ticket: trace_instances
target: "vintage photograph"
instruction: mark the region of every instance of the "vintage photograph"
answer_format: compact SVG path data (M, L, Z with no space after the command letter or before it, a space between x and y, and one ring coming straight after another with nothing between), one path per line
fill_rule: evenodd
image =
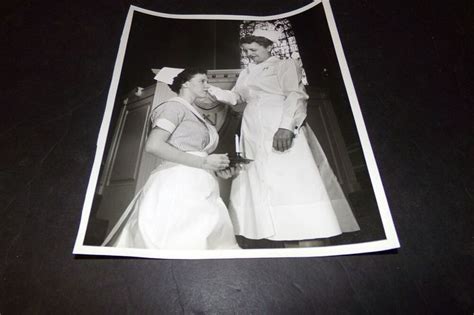
M400 247L383 188L329 3L324 0L278 16L194 15L172 15L131 7L125 25L113 75L76 243L73 253L84 254L160 258L223 258L292 257L342 255L386 250Z

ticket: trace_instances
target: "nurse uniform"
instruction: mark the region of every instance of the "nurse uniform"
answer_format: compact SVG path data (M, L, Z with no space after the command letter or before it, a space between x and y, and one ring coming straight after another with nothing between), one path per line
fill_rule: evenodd
M258 64L251 64L242 71L231 93L221 90L216 96L222 95L221 100L233 103L239 98L246 103L241 126L241 147L245 157L254 160L233 180L229 208L231 217L236 234L252 239L287 240L301 240L331 237L345 232L358 231L359 227L339 184L316 137L308 125L304 125L308 96L302 83L302 71L294 59L282 60L274 56ZM291 148L283 153L273 149L273 138L279 127L293 131L295 135Z
M190 249L194 250L215 249L238 249L229 215L227 209L219 195L219 188L217 180L212 172L167 161L163 161L152 173L143 188L135 197L103 244L109 246L128 248L167 249ZM183 151L200 156L205 156L214 151L218 142L218 135L216 129L204 120L200 114L193 106L180 97L175 97L158 106L151 115L152 127L166 130L171 133L168 143Z

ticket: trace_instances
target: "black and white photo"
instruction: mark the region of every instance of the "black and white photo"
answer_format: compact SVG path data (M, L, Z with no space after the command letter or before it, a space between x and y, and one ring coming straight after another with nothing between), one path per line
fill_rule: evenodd
M75 247L74 254L86 254L159 258L232 258L321 256L351 254L385 250L400 247L348 68L329 2L325 0L314 2L297 10L276 16L201 15L172 15L131 7L126 20L109 93Z

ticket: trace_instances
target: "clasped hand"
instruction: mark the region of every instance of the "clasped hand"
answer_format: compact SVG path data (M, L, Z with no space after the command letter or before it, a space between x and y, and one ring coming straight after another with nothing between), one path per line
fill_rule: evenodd
M215 172L217 176L224 179L228 179L238 174L243 168L243 166L239 164L238 164L234 166L231 166L222 170L217 171Z
M203 170L204 169L215 171L223 170L229 166L230 162L229 158L228 158L227 154L212 154L205 157L202 166Z
M283 152L287 150L291 147L293 141L294 135L294 133L290 130L282 128L279 128L277 132L275 134L273 138L273 148L278 151Z
M240 164L234 166L230 166L230 161L227 154L212 154L206 157L205 156L202 166L203 169L211 170L215 172L217 176L218 176L224 179L227 179L239 173L243 168Z

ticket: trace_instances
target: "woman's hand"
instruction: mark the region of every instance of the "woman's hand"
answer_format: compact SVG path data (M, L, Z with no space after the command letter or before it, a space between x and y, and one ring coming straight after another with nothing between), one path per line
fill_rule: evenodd
M218 171L227 168L229 165L230 161L227 155L228 154L212 154L204 158L204 161L202 165L202 168L207 170Z
M221 178L226 179L228 179L238 174L243 168L239 163L238 165L230 167L227 168L222 170L216 171L216 175Z
M283 152L287 150L291 147L293 140L294 136L293 132L287 129L281 128L279 128L277 132L275 134L273 138L273 148L278 151Z
M210 87L207 91L207 97L212 103L216 103L220 102L216 96L212 93L212 89Z

